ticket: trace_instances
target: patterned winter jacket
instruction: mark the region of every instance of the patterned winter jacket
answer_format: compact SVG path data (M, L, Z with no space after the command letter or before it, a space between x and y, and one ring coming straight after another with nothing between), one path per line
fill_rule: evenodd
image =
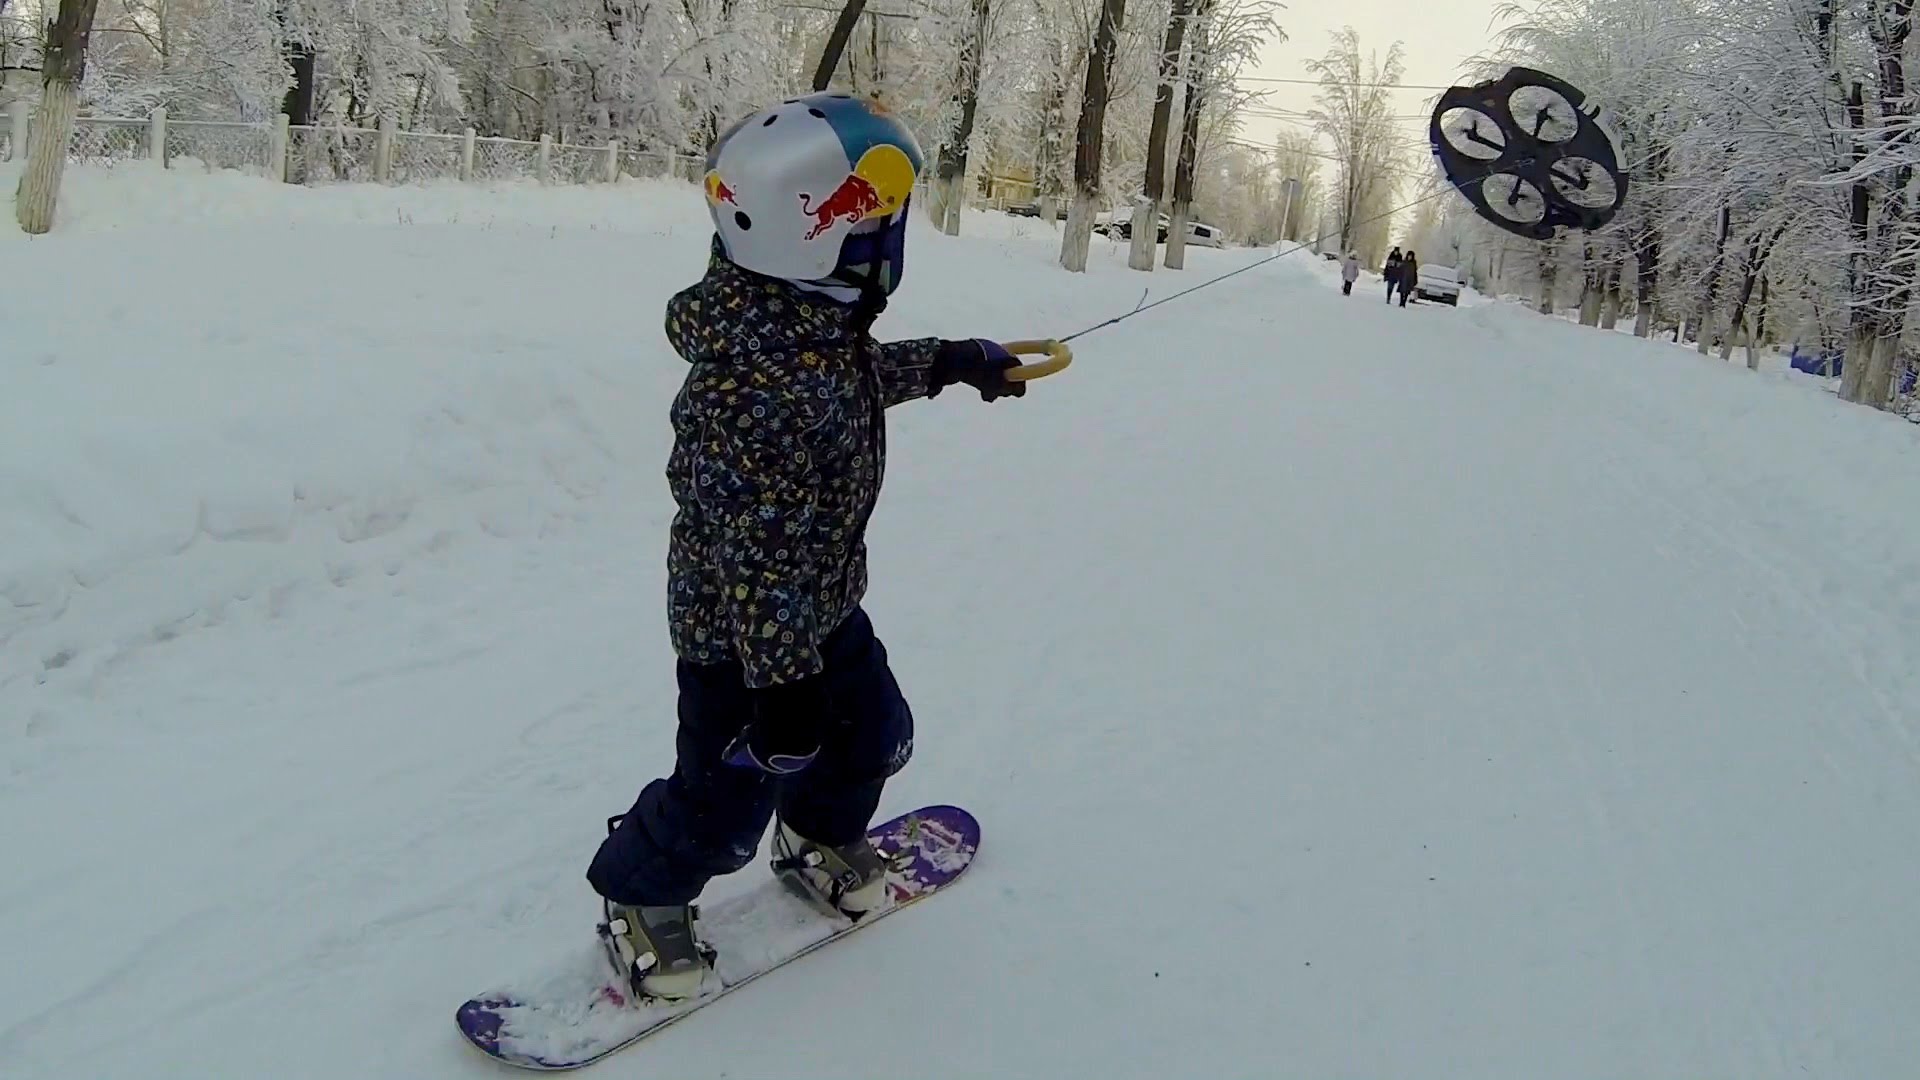
M925 395L938 338L878 345L868 333L873 316L776 279L753 274L727 261L716 249L704 279L670 299L665 333L691 369L671 409L675 441L666 472L678 510L670 531L668 615L673 646L680 657L696 664L740 660L750 687L803 679L823 667L819 645L859 604L868 585L864 533L882 484L885 453L884 408Z

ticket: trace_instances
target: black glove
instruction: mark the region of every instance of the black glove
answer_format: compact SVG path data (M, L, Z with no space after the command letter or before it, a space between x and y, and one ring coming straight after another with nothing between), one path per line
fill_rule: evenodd
M937 349L929 373L929 398L936 397L943 388L958 383L965 383L979 390L982 400L990 402L1002 396L1023 397L1026 391L1025 382L1006 380L1004 372L1020 365L1019 361L1000 344L984 339L945 342Z
M817 675L805 679L747 691L754 711L752 717L722 755L728 765L755 769L777 776L791 775L805 769L817 757L831 709L823 678Z

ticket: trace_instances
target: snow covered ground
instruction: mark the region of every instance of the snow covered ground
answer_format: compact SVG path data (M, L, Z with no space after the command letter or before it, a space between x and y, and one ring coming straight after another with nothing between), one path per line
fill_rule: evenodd
M1297 255L1080 341L1072 370L994 407L957 393L894 411L890 482L873 530L874 615L919 718L918 755L882 809L956 801L984 822L981 862L952 894L817 955L600 1067L609 1076L1890 1077L1920 1061L1920 937L1920 427L1841 404L1808 383L1489 304L1390 309L1368 290L1342 299L1330 266ZM684 369L662 340L661 302L701 269L704 216L692 188L310 190L140 168L73 174L55 235L0 239L0 1072L9 1077L448 1078L499 1074L454 1035L456 1003L584 941L595 910L581 875L606 819L671 760L671 666L662 619L667 404ZM1053 236L1037 223L975 214L957 240L918 230L887 335L1058 335L1257 256L1199 250L1187 275L1129 273L1109 246L1084 278L1052 269Z

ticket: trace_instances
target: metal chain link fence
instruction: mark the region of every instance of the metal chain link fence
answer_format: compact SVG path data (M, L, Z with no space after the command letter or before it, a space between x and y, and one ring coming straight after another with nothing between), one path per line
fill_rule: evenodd
M702 164L698 155L668 150L617 148L605 144L528 141L461 133L421 132L338 126L172 119L159 112L151 117L78 117L68 153L70 162L110 166L137 161L160 161L167 167L230 170L302 184L386 182L404 184L437 181L526 181L560 184L605 183L612 169L619 177L698 179ZM0 113L0 161L23 159L31 130L26 112ZM165 153L154 154L156 140Z

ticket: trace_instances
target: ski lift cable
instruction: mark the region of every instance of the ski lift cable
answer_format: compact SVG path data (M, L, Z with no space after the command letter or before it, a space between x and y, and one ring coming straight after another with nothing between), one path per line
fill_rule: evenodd
M1266 265L1319 243L1336 233L1322 233L1312 240L1299 243L1292 247L1147 304L1148 292L1143 292L1140 302L1130 311L1055 340L1063 345L1209 287L1246 272ZM1446 185L1418 199L1376 215L1351 223L1350 227L1357 227L1390 217L1456 191L1454 186ZM1469 183L1483 182L1484 177Z

